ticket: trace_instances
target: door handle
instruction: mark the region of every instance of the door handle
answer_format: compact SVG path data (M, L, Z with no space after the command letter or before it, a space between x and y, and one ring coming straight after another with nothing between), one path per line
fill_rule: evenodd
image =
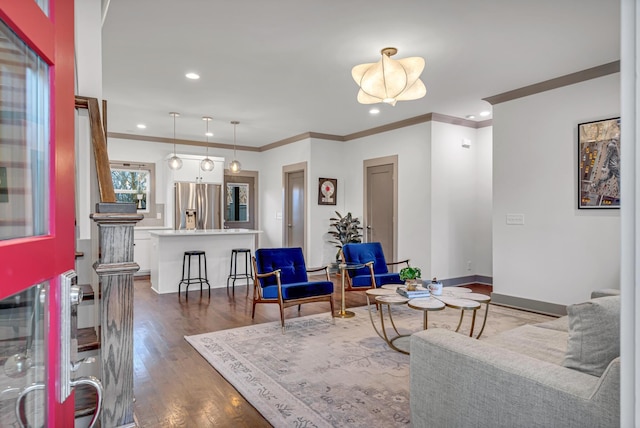
M70 386L73 387L84 384L91 386L96 390L96 408L93 416L89 424L89 428L94 428L101 410L102 402L103 390L101 382L96 378L92 376L88 376L86 377L82 377L70 382ZM45 389L45 383L35 383L22 389L16 401L15 410L18 422L21 428L28 428L28 422L22 418L26 418L26 413L23 409L23 401L30 392Z
M366 229L370 230L373 228L369 225L365 227L367 228Z
M291 224L286 225L290 228L291 228L294 226Z

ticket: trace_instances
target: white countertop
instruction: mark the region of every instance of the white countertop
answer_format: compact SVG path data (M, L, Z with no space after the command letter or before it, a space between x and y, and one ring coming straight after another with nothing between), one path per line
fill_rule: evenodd
M263 232L259 230L241 229L207 229L203 230L158 230L148 232L152 235L163 237L174 237L197 236L224 235L237 234L235 235L258 234Z

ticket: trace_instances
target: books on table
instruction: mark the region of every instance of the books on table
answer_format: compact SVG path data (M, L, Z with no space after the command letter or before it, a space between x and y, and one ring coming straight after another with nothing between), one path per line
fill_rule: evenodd
M429 289L419 286L414 290L410 291L405 287L399 287L396 289L397 293L409 299L423 297L429 297L430 293Z

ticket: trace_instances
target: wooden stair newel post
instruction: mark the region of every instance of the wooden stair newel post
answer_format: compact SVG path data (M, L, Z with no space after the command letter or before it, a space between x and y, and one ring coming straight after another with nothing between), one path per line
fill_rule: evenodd
M100 255L98 261L94 263L94 268L99 278L101 289L101 360L102 366L101 379L104 390L101 417L101 427L135 427L133 413L133 320L133 300L134 296L133 275L140 268L134 261L134 225L144 217L136 212L136 205L127 203L99 203L96 207L96 213L91 216L98 226Z

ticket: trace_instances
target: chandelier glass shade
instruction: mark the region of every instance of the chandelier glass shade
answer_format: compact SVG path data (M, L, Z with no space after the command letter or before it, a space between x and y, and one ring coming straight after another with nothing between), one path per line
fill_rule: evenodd
M352 76L360 88L357 99L360 104L370 104L382 102L393 105L398 101L419 99L425 96L426 88L420 77L425 65L424 59L420 57L413 57L397 60L390 58L397 53L397 48L383 48L381 52L381 59L376 63L361 64L352 68Z
M168 164L169 168L173 170L177 170L181 168L184 162L176 155L176 125L175 127L176 121L176 117L180 117L180 114L175 112L168 113L173 117L173 137L174 145L173 156L168 159Z
M236 126L240 123L237 121L233 121L230 123L234 125L234 159L229 165L229 169L232 173L236 173L240 172L241 168L241 163L237 160L236 155Z
M211 117L203 116L202 118L206 123L206 154L205 158L201 161L200 166L201 169L206 172L213 170L215 166L214 161L208 157L208 147L209 127L209 123L212 119Z

